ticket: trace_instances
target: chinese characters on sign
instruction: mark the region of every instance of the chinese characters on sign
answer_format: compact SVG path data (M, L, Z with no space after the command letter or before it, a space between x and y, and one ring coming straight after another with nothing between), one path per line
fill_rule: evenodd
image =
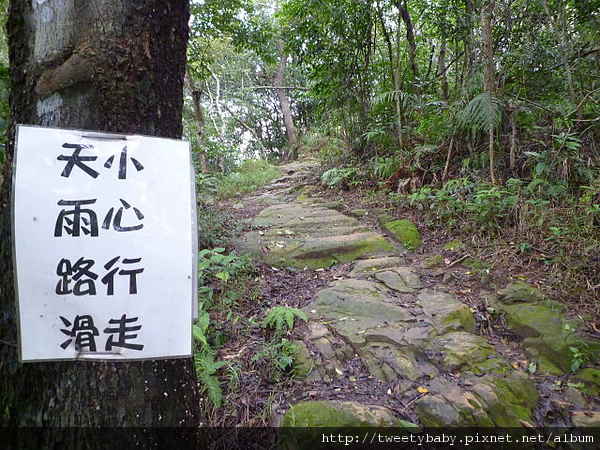
M125 136L24 126L20 125L17 133L13 215L17 288L22 361L66 359L140 359L190 356L192 307L195 302L195 247L193 179L188 144L180 141L138 136Z

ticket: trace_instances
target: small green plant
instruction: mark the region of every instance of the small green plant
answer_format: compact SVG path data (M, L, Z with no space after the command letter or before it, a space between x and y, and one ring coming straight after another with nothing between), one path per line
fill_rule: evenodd
M230 363L227 362L215 360L215 352L209 344L207 338L210 322L209 314L203 308L202 303L199 308L199 317L193 326L193 335L195 344L194 353L194 359L196 370L201 392L207 394L211 402L217 407L222 404L223 396L221 385L217 376L217 371Z
M280 305L270 309L261 324L261 328L268 330L271 334L270 339L266 340L262 347L253 358L253 362L260 362L266 365L272 381L279 382L287 375L290 368L298 351L297 346L286 338L282 336L293 328L296 318L306 322L307 318L306 314L297 308Z
M198 173L196 176L196 188L197 198L199 202L205 203L211 200L217 192L216 184L217 180L214 176Z
M337 168L338 167L327 170L321 177L321 182L326 186L331 189L338 187L343 187L344 185L348 185L355 184L357 180L358 171L355 167Z
M576 347L569 347L572 354L571 364L570 366L571 372L576 373L581 367L587 359L586 355L582 351L582 350Z
M281 306L276 306L270 309L260 326L264 329L270 329L276 333L280 333L288 331L293 328L295 319L297 318L305 322L307 321L307 317L304 312L297 308L279 305Z
M522 254L523 254L531 252L533 249L533 248L530 243L525 242L521 242L516 245L518 252Z
M387 179L393 176L400 166L400 162L398 158L392 156L390 157L376 157L373 164L372 168L373 176L379 179Z
M261 361L267 365L268 371L273 382L279 382L284 378L291 367L298 350L296 344L282 337L277 339L273 339L265 343L257 354L253 357L252 361L255 362Z
M204 294L211 300L214 292L211 282L218 281L222 283L228 283L234 277L243 274L253 272L250 258L245 255L240 255L233 253L229 255L225 254L226 249L222 247L218 247L213 249L205 249L200 251L198 255L199 262L198 265L199 293Z

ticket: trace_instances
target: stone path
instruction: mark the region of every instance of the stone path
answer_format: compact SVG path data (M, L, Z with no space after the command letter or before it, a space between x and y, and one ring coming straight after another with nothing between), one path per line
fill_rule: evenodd
M486 319L453 296L444 286L426 285L422 281L422 268L408 266L402 245L379 232L371 230L356 219L339 212L340 206L303 194L316 181L311 172L317 165L313 160L282 166L284 176L270 185L266 191L246 201L266 205L252 222L254 229L236 240L236 247L273 266L310 270L330 267L342 262L354 261L353 271L317 294L305 311L309 319L309 334L305 340L297 343L300 350L296 363L296 373L311 380L331 381L345 376L344 367L357 356L372 376L384 381L394 381L399 388L390 394L401 396L421 425L427 427L468 426L510 427L533 426L600 426L598 395L600 387L600 370L591 368L578 371L571 384L558 385L533 374L557 375L568 371L573 359L572 347L600 354L600 344L580 335L577 322L565 320L564 306L548 299L542 292L523 282L514 283L486 300L495 314L501 313L535 366L517 367L477 332L478 322ZM293 406L284 418L283 424L309 426L337 423L334 417L343 417L341 425L394 425L396 418L379 406L330 401L326 402L303 402ZM541 419L535 409L550 401L558 416Z

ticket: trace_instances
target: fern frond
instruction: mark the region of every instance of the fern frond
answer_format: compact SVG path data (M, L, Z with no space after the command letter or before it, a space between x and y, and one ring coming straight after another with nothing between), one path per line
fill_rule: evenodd
M222 404L223 395L219 380L214 376L207 373L199 373L199 380L201 383L201 387L207 394L209 398L214 405L218 407Z
M464 108L458 111L455 117L456 128L460 131L468 133L473 137L479 134L487 132L489 125L490 116L488 103L489 97L489 93L481 93L468 102ZM492 105L491 118L494 129L499 129L502 123L503 111L505 107L504 102L500 97L492 96Z
M285 306L275 306L269 311L261 324L261 328L271 328L278 332L286 330L290 330L293 329L295 317L305 322L308 320L306 315L304 312L297 308Z

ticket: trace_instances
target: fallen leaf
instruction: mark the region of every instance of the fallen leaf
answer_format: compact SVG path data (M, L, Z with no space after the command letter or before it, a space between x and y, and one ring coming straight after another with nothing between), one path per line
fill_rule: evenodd
M419 386L417 389L418 392L422 394L430 393L428 392L430 391L426 388Z

